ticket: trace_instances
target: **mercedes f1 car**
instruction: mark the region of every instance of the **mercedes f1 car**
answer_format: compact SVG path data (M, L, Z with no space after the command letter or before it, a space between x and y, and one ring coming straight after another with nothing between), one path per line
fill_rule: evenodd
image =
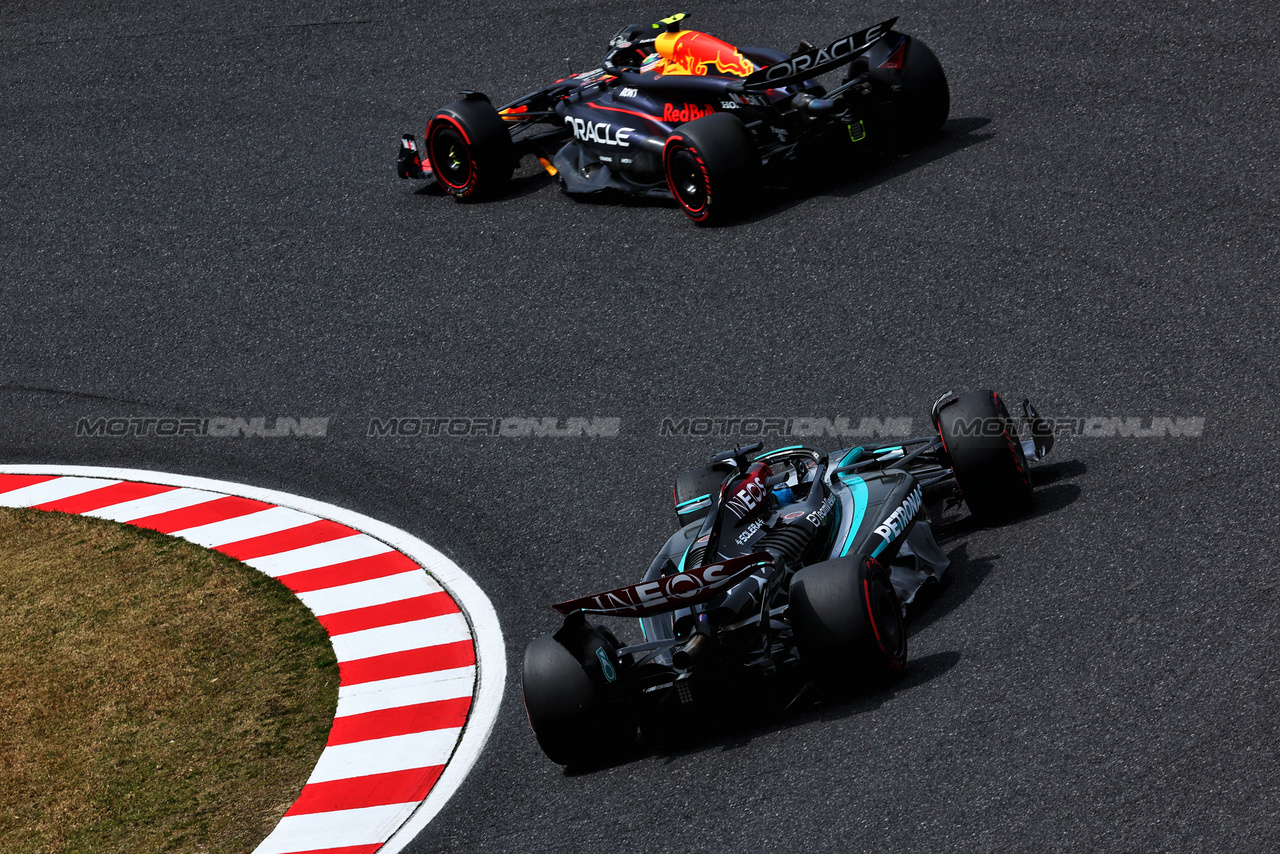
M432 179L446 192L461 200L497 195L508 185L520 158L533 154L571 195L611 191L673 199L698 224L725 221L740 213L760 189L792 184L799 165L856 159L864 152L901 150L921 143L939 130L949 113L950 95L941 64L923 41L893 30L896 17L817 48L804 42L793 52L733 45L706 33L681 29L682 13L650 26L630 25L614 36L599 68L571 75L498 108L483 93L471 92L436 112L426 126L421 157L414 134L404 135L396 169L401 178ZM843 70L839 83L827 90L816 78Z
M813 686L835 695L882 686L900 676L908 659L903 610L927 581L940 579L950 562L934 540L924 504L924 490L953 491L979 521L1000 522L1027 512L1034 501L1028 461L1043 458L1053 445L1053 427L1024 399L1020 420L1031 437L1024 441L1000 396L991 391L944 395L931 408L935 434L889 445L852 447L831 453L796 445L758 454L761 444L728 450L675 480L674 503L680 527L655 556L641 582L554 605L566 617L560 630L529 643L523 661L523 696L528 719L544 753L557 764L575 765L595 763L635 743L637 730L660 733L683 720L702 698L730 696L777 700L780 691L793 699ZM610 627L586 616L638 618L644 639L624 645Z

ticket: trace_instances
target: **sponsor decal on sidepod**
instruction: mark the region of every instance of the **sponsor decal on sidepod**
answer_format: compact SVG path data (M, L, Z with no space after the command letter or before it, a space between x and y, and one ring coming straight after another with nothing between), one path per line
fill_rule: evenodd
M914 490L896 510L880 525L873 532L880 536L887 545L899 536L918 512L922 501L922 490L918 485Z
M630 134L636 128L626 127L616 128L607 122L591 122L578 118L570 116L565 119L566 124L571 128L575 138L581 141L605 145L625 147L631 146L628 141Z
M688 104L681 106L667 102L664 106L662 121L669 123L684 123L711 114L716 111L713 106L709 104L704 105Z
M763 527L765 523L763 519L757 519L748 525L746 529L734 540L737 545L745 545L753 537L755 533Z

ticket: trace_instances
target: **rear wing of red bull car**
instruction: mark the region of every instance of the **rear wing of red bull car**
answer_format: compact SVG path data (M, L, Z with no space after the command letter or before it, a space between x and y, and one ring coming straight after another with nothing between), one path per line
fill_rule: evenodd
M861 31L836 40L824 47L793 53L787 60L767 66L743 79L742 86L747 91L760 91L782 87L813 78L851 62L871 48L879 39L889 32L899 18L895 17Z

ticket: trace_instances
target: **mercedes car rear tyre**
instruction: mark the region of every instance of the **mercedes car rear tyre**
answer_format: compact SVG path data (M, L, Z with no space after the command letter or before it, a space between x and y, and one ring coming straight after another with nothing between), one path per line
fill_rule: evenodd
M522 672L524 704L529 722L544 753L555 763L568 766L596 765L615 757L634 742L637 724L626 702L609 699L603 684L616 680L622 663L616 659L616 639L593 630L581 636L582 656L593 672L589 673L582 660L552 635L538 637L526 647Z
M705 466L683 473L676 478L674 490L674 499L677 516L681 528L706 517L730 470L725 464Z
M840 694L882 686L901 677L907 658L907 639L901 605L885 568L874 559L845 557L814 564L797 572L791 580L789 615L802 661L814 680L828 691Z

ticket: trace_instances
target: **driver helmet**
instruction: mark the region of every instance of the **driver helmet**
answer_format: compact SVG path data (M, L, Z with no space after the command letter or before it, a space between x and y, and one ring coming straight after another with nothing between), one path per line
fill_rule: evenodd
M649 45L641 45L636 43L646 36L647 28L638 24L623 26L610 41L611 52L610 57L611 61L615 66L633 68L646 61L650 57Z

